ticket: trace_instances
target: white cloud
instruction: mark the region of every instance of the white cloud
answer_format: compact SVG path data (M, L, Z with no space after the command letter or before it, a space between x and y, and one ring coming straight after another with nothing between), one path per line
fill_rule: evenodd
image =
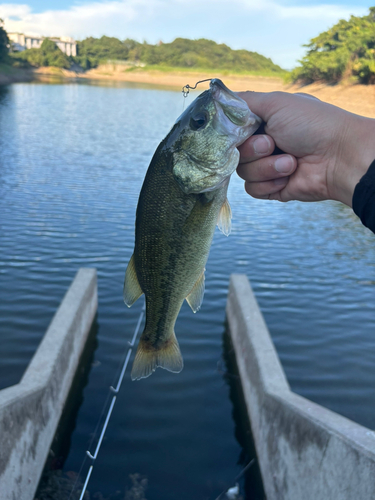
M77 39L93 36L99 37L104 34L122 39L129 37L154 43L160 40L167 42L177 37L196 38L210 38L235 48L244 48L258 52L268 57L281 66L291 68L304 53L300 46L342 18L348 19L352 15L365 15L368 9L355 6L347 7L325 4L306 6L292 6L283 4L280 0L205 0L143 0L109 0L101 2L97 1L64 9L33 13L29 5L4 4L0 5L0 18L4 18L6 30L49 36L71 36Z
M369 10L353 5L353 8L348 8L344 6L325 4L306 6L286 6L278 4L275 2L270 2L270 11L272 12L281 19L298 19L321 20L331 23L335 23L340 19L348 19L352 15L364 15Z

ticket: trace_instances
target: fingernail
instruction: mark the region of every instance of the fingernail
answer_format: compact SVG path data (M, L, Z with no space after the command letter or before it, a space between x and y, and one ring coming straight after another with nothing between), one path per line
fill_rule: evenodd
M270 144L269 139L263 136L261 136L255 140L253 144L254 149L255 153L259 154L263 154L268 152L270 149Z
M289 173L293 170L293 166L294 166L292 158L289 156L285 156L278 158L275 162L275 170L280 173Z

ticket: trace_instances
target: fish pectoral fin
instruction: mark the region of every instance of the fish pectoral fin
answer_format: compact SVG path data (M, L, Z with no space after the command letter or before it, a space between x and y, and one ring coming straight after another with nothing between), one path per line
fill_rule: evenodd
M143 292L139 284L135 268L134 253L129 262L126 270L125 277L123 292L123 297L125 304L130 308L136 301L143 293Z
M204 268L200 276L189 294L186 298L186 300L194 313L195 313L200 309L203 299L205 288L205 270Z
M183 361L177 339L173 332L173 336L158 348L154 348L149 341L143 340L141 335L136 355L134 360L131 374L131 378L133 381L148 377L159 367L178 374L183 368Z
M230 234L231 230L231 225L232 213L230 205L228 200L227 197L221 208L219 214L217 225L219 229L223 234L227 236Z

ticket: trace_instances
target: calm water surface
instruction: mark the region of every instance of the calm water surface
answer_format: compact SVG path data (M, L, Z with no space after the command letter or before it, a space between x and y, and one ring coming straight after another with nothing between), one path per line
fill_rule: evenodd
M147 379L133 384L127 372L89 486L90 493L100 492L106 498L123 494L130 485L129 474L138 473L148 478L147 500L215 500L249 461L238 434L238 423L233 417L233 393L223 360L224 310L230 273L244 273L249 277L293 390L370 428L375 428L375 236L362 226L350 209L332 201L312 204L265 202L252 199L244 193L242 181L234 175L228 193L233 212L233 229L229 239L216 231L206 273L206 291L202 310L195 316L185 303L175 326L186 366L179 376L160 370ZM78 472L108 394L108 386L114 382L142 308L142 299L128 310L121 299L124 273L133 248L135 207L142 181L154 150L182 110L181 92L146 89L101 87L82 85L17 84L0 91L0 389L18 382L39 343L55 311L79 267L98 268L99 305L91 365L79 397L82 401L66 445L64 472ZM262 498L248 485L245 498Z

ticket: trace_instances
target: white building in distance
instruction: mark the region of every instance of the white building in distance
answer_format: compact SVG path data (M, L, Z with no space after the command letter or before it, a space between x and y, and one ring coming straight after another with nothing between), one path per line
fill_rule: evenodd
M9 33L7 33L9 39L11 43L11 51L17 52L32 48L40 48L44 39L48 38L56 44L60 50L68 56L76 56L77 52L76 47L77 45L74 39L70 37L45 37L31 36L20 33L13 32Z

